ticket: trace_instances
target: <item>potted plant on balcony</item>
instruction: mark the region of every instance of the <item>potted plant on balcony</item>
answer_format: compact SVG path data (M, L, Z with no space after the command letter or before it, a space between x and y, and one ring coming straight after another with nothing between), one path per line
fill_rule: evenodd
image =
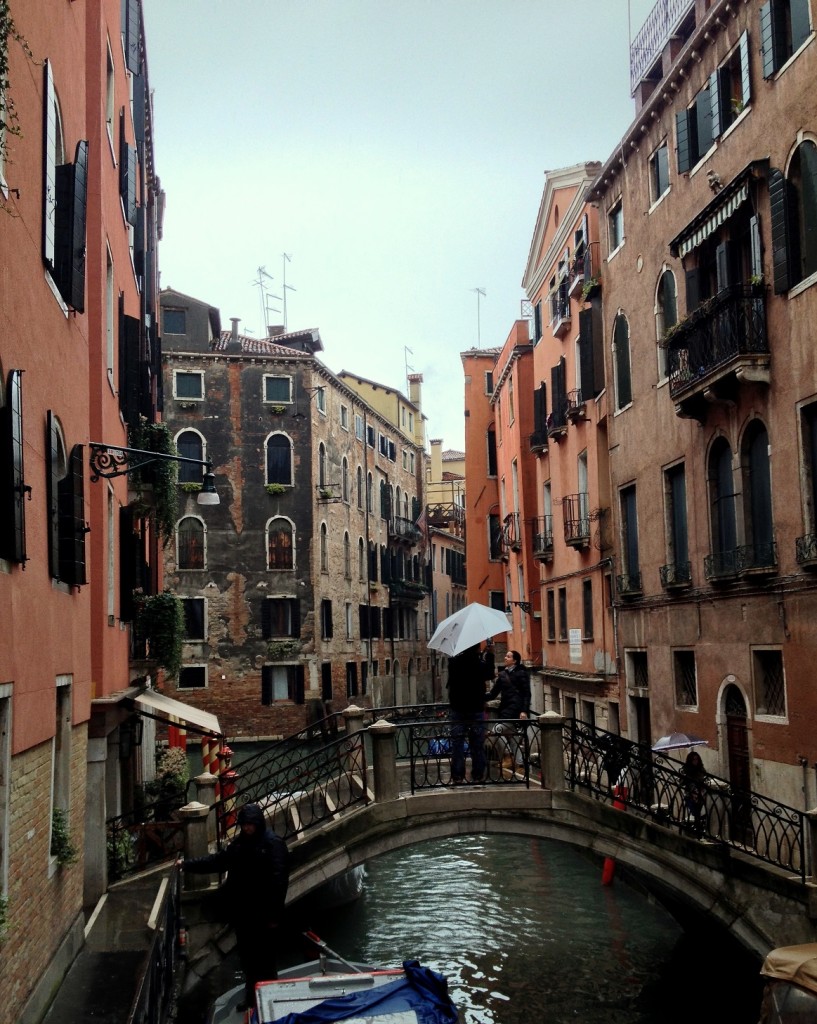
M280 495L286 493L287 487L285 484L277 483L270 483L265 485L264 490L270 495Z
M137 503L149 505L143 496L152 489L152 506L154 510L157 528L165 544L173 535L178 514L178 463L172 460L160 459L131 473L131 481L137 493ZM177 456L178 452L166 423L149 423L143 417L129 429L129 447L158 454Z
M581 299L583 303L591 299L597 292L600 286L600 278L597 276L593 276L584 282L581 293Z
M185 626L182 602L176 595L166 591L162 593L148 596L137 596L137 613L136 628L139 635L147 639L149 647L149 658L166 671L171 677L178 675L182 660L182 648Z

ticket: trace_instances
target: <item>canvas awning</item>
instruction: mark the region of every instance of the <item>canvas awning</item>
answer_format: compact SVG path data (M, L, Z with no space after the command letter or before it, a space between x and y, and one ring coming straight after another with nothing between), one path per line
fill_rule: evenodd
M766 165L766 161L754 161L748 165L717 193L714 199L704 207L682 231L670 241L669 247L672 255L682 258L702 243L730 218L749 196L749 183L756 170Z
M216 716L203 710L173 699L152 690L147 690L132 699L132 705L135 711L146 716L204 735L222 736L223 734Z

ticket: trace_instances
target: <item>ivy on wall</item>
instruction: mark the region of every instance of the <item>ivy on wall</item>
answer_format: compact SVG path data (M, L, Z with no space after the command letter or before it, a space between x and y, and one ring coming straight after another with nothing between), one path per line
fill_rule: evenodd
M9 40L13 40L20 45L27 57L33 61L33 55L29 45L17 28L11 14L9 0L0 0L0 161L5 162L8 158L8 136L21 136L22 132L10 90L9 67Z

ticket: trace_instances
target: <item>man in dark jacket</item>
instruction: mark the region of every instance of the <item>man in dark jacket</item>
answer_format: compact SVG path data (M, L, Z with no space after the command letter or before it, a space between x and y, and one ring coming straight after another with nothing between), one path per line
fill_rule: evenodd
M227 847L209 856L183 861L183 870L195 873L228 873L223 887L227 916L236 934L237 950L245 978L245 1007L253 1005L256 982L277 978L278 928L283 914L289 878L289 853L285 842L267 827L263 811L257 804L245 804L238 813L239 834Z
M484 779L486 763L484 745L484 713L485 687L478 647L474 646L448 660L448 683L452 738L451 780L454 784L464 783L465 779L465 740L467 735L471 760L471 781L477 783Z

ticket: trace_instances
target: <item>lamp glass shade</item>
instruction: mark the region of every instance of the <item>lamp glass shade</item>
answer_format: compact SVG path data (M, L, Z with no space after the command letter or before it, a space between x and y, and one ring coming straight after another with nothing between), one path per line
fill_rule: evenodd
M200 505L220 505L220 499L215 487L214 474L209 472L203 475L202 488L197 497L197 503Z

